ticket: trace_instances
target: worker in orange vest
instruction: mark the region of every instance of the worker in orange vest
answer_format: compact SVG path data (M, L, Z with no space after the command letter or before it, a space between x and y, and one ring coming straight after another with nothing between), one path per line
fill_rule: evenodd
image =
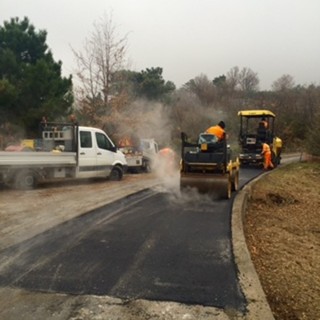
M226 138L225 127L225 123L222 121L221 121L216 125L211 127L206 130L205 133L213 134L213 135L217 136L218 140L221 141Z
M176 156L175 152L170 148L166 147L164 148L159 150L157 159L158 163L157 167L161 170L157 172L161 174L161 176L171 176L177 171Z
M264 157L264 170L268 170L269 168L273 169L274 167L274 166L271 160L271 151L270 146L266 143L262 142L261 144L262 146L262 150L261 155L265 156Z

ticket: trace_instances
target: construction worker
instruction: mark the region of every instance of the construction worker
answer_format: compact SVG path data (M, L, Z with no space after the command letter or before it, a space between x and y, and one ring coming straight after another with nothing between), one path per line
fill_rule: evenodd
M160 177L164 177L173 176L177 170L176 155L172 148L165 147L165 148L160 149L157 155L156 160L156 172Z
M219 125L213 126L211 127L206 130L205 133L213 134L213 135L217 136L219 142L225 139L226 138L226 134L224 128L225 130L225 123L222 121L221 121L217 124Z
M268 128L268 123L265 118L266 117L262 117L261 121L259 123L259 127L262 127L266 129Z
M262 141L260 142L265 142L267 138L268 132L268 123L265 118L266 117L262 117L262 118L259 123L258 126L257 130L258 140Z
M264 157L264 170L268 170L269 168L273 169L274 167L274 166L271 160L271 151L270 147L267 143L263 142L261 143L262 149L261 155L265 156Z

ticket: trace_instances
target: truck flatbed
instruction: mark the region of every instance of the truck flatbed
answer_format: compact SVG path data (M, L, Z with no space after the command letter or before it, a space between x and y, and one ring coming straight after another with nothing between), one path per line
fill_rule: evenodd
M76 166L76 153L74 152L28 152L30 151L22 152L14 152L0 151L0 166L47 166Z

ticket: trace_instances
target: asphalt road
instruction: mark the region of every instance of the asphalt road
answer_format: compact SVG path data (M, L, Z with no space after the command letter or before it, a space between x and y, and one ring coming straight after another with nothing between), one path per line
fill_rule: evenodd
M237 267L233 259L231 236L231 210L233 200L213 200L204 195L190 194L180 196L174 192L150 190L145 190L71 220L39 235L5 250L0 253L0 264L5 265L0 274L0 285L27 289L34 291L80 294L107 295L131 300L138 299L181 302L189 305L197 304L227 309L231 308L244 313L247 302L241 290L237 275ZM249 169L241 169L240 186L261 173L261 170Z

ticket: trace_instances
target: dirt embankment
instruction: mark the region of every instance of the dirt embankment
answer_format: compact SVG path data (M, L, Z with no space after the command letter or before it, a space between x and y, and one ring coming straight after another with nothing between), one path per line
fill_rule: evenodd
M245 230L247 242L253 261L269 303L276 319L288 319L292 320L301 319L315 320L320 318L320 189L319 185L320 173L320 163L299 163L289 165L273 172L258 181L254 187L252 197L249 202L245 225Z

